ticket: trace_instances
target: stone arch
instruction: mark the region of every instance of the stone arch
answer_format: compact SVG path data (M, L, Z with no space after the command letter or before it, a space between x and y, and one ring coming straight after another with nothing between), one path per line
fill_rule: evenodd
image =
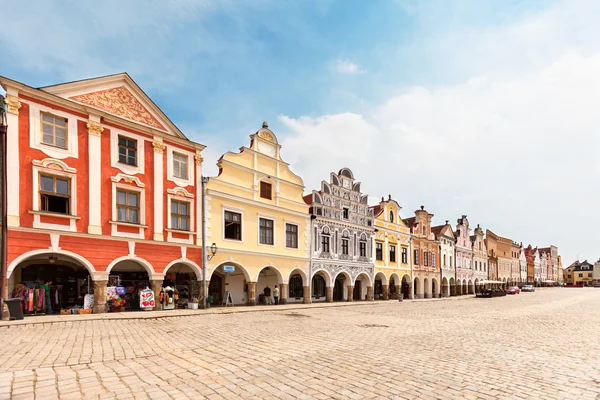
M247 269L241 264L237 262L233 261L223 261L215 267L210 269L210 270L211 271L207 270L207 278L206 276L207 281L210 281L214 272L218 269L226 264L234 265L235 266L239 268L240 268L244 275L246 281L250 282L251 281L252 281L249 273Z
M123 256L116 259L111 262L107 267L106 272L110 274L111 271L115 265L121 262L126 261L131 261L135 262L140 265L145 269L148 274L148 278L152 279L152 275L156 273L155 272L153 266L146 260L140 257L136 256L131 256Z
M354 284L358 278L365 277L367 278L367 282L368 286L372 286L372 282L371 278L367 273L363 272L362 272L352 281L353 283Z
M333 277L332 282L336 282L335 281L339 276L343 275L347 280L346 282L353 282L353 281L349 274L345 271L340 271Z
M426 276L423 280L423 294L425 298L430 298L431 296L431 287L429 281L429 280Z
M333 285L333 297L334 301L341 301L345 300L352 299L353 293L349 293L348 290L350 285L353 285L353 281L350 275L345 271L339 271L334 277L332 281ZM341 277L345 278L343 279L338 280Z
M306 273L300 268L294 268L289 274L287 280L288 284L290 281L291 277L297 274L299 274L302 278L303 286L308 286L308 281Z
M352 172L349 168L345 167L339 171L339 175L344 176L353 180L354 180L354 177Z
M373 300L373 283L371 277L366 273L362 272L355 278L352 285L354 290L353 296L354 300Z
M275 273L277 274L280 281L280 283L287 283L287 280L284 279L284 276L278 268L272 265L265 265L257 273L255 282L257 282L261 272L267 268L270 270L271 269L272 269L277 272Z
M423 295L421 291L422 288L420 286L420 281L418 277L415 277L413 281L413 294L414 298L422 298Z
M201 267L197 264L194 262L187 259L177 259L179 260L174 260L167 265L163 270L163 274L166 274L171 267L177 264L183 264L191 268L195 273L198 281L201 281L203 276Z
M451 296L450 295L450 289L448 281L449 280L445 277L443 277L442 282L442 296L447 297Z
M387 284L388 280L386 276L383 272L379 271L380 272L377 272L375 276L375 280L377 280L379 277L381 280L383 285Z
M327 285L327 287L331 287L333 284L333 279L330 273L326 270L322 268L320 268L312 272L312 274L311 279L318 274L321 273L321 274L325 279L325 281Z
M473 282L470 278L469 280L468 283L468 294L472 294L474 293L474 289Z
M80 255L69 251L63 250L53 250L49 248L47 249L43 249L30 251L23 254L19 256L12 261L8 267L7 272L7 278L10 278L11 274L18 265L24 261L39 255L50 254L55 253L53 254L63 255L71 258L77 261L86 268L86 269L93 278L96 271L93 265L87 259Z

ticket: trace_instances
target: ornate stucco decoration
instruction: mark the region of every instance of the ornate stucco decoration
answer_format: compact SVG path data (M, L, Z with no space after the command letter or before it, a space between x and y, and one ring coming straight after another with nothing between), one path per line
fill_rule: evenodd
M88 121L86 125L88 129L88 133L91 135L95 136L100 137L104 129L100 123L92 121Z
M350 276L353 281L362 273L364 273L371 277L372 273L372 267L368 266L341 265L332 264L315 264L315 270L322 269L327 271L333 279L339 272L347 272Z
M202 164L203 160L204 160L202 156L198 154L197 153L194 157L194 158L196 165L200 166Z
M153 141L152 144L152 146L154 150L154 152L159 153L163 153L163 152L166 147L166 145L162 142L157 141Z
M17 97L11 95L7 95L7 97L3 101L7 104L8 112L12 114L17 115L19 114L19 109L21 108L21 104Z
M140 101L136 99L132 93L127 90L124 86L114 88L83 94L71 97L70 99L111 113L164 131L166 130L164 126L144 107Z

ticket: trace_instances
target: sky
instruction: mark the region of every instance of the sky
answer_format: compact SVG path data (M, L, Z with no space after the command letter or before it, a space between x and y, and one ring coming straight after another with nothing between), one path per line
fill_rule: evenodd
M307 193L329 178L329 173L349 166L373 205L389 193L402 207L401 217L410 218L421 205L434 215L435 226L467 215L470 222L528 246L558 246L565 267L576 259L594 261L600 257L599 243L600 149L600 23L600 2L593 0L501 0L296 0L236 0L118 1L89 2L64 0L54 1L8 2L2 5L3 27L0 37L0 74L36 87L126 71L191 140L205 144L205 174L217 174L216 161L221 154L249 145L249 137L266 119L282 146L282 157L304 181Z

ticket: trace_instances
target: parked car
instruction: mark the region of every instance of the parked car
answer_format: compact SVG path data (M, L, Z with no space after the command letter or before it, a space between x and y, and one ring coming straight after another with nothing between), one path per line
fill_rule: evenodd
M509 287L506 291L507 294L518 294L520 293L520 289L517 287Z
M535 287L531 285L524 285L521 289L521 291L526 292L535 292Z

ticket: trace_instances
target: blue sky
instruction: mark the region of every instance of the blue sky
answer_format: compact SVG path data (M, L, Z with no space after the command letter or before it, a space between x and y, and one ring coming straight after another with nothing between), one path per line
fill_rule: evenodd
M266 119L283 145L283 156L304 179L308 191L319 186L319 181L343 166L351 167L373 201L390 194L404 206L403 218L423 203L440 224L467 214L471 222L527 244L558 244L568 265L579 253L581 258L597 260L600 218L594 198L600 195L600 164L594 151L600 143L595 130L600 123L596 108L600 101L600 59L599 26L600 4L593 0L516 1L476 0L374 0L134 1L63 1L8 2L2 6L4 28L0 38L0 73L35 87L126 71L192 140L206 144L206 170L211 174L219 154L248 144L248 135ZM575 239L571 220L585 225Z

